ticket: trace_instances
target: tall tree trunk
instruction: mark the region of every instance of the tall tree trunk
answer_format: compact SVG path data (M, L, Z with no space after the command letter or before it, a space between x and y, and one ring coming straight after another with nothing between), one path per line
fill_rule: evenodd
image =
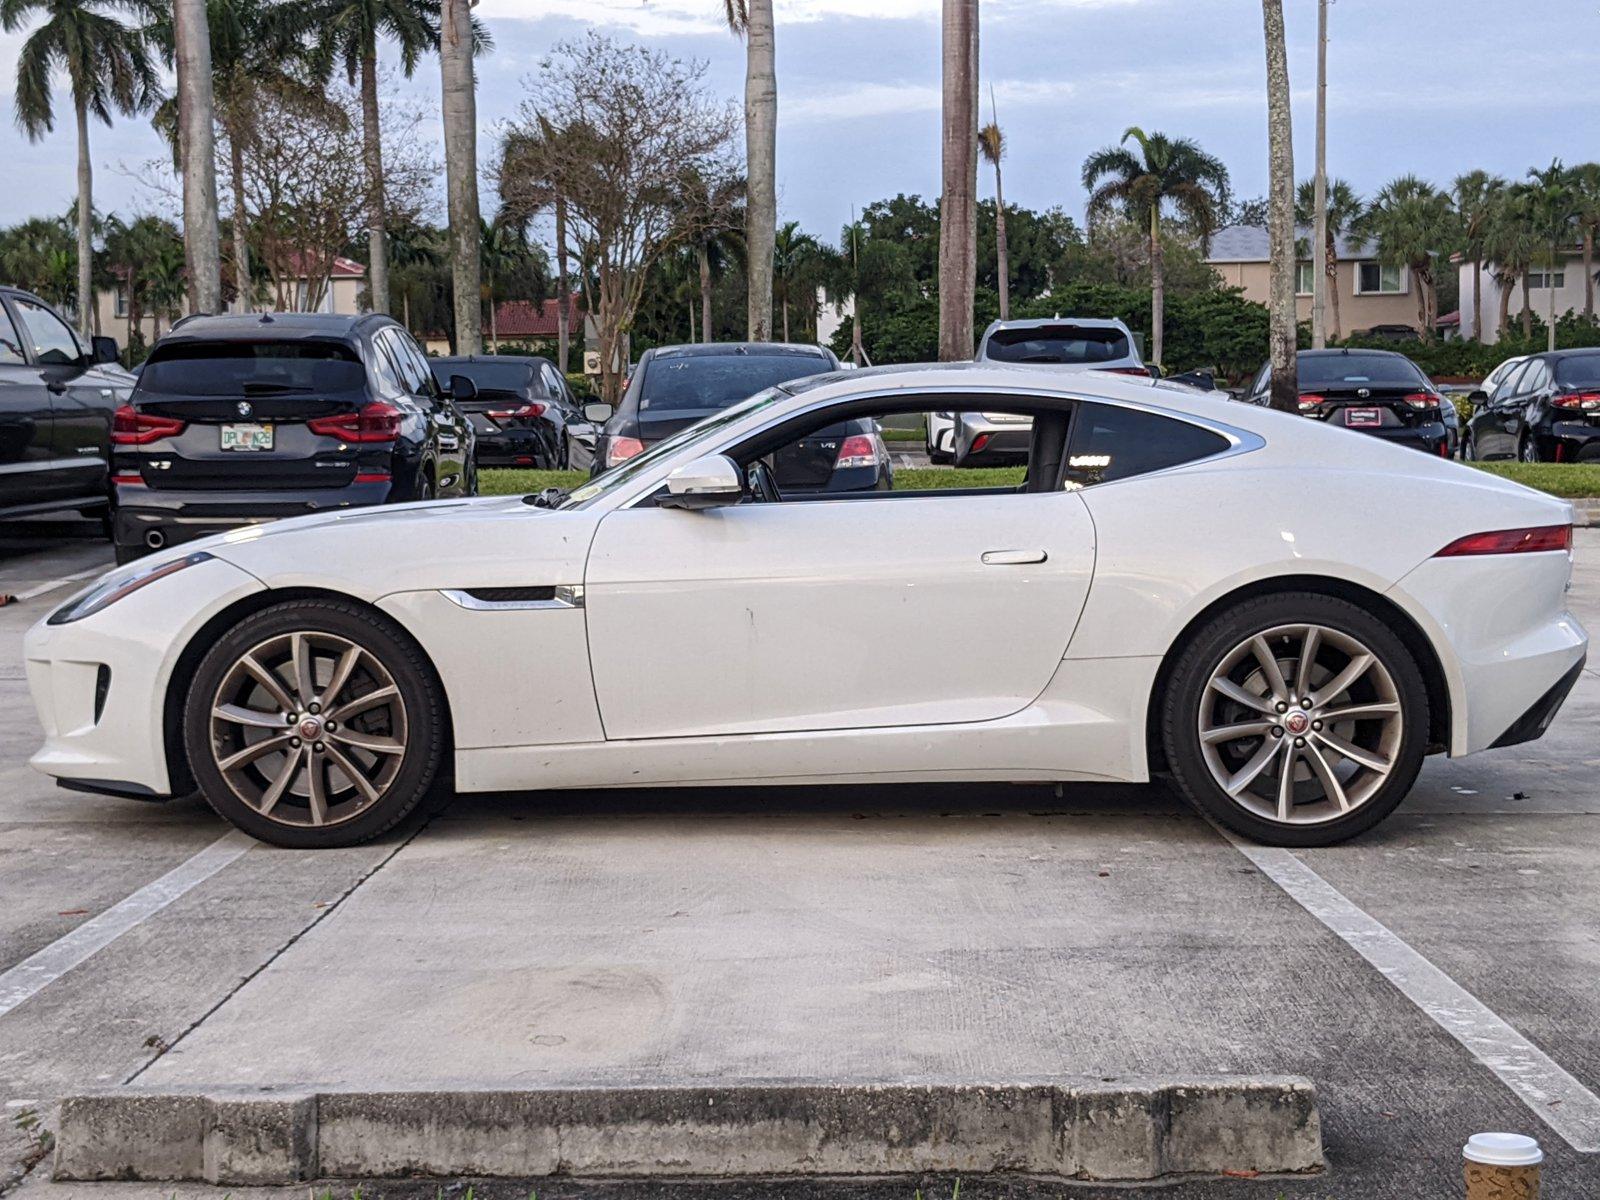
M862 310L862 303L858 294L854 299L852 317L852 361L858 368L864 365L866 360L861 328Z
M1431 268L1416 272L1420 283L1420 290L1422 305L1423 339L1425 343L1433 343L1437 337L1438 304L1437 299L1437 281Z
M1328 267L1333 257L1329 250L1327 211L1326 138L1328 0L1318 0L1318 41L1316 95L1313 246L1314 250L1312 314L1312 347L1323 350L1327 344L1327 319Z
M1161 240L1160 206L1158 202L1151 206L1148 238L1151 267L1152 315L1152 331L1149 361L1157 366L1161 365L1164 349L1164 251Z
M497 303L495 287L492 278L488 288L488 301L490 336L490 344L492 352L498 354L499 350L499 342L497 328Z
M564 197L557 196L555 202L555 213L558 268L558 286L557 290L558 308L557 320L558 340L558 368L564 377L569 369L570 331L570 290L567 257L566 226L566 203Z
M1269 345L1272 367L1271 406L1285 411L1298 411L1297 347L1297 316L1295 290L1296 255L1294 213L1294 178L1290 96L1282 0L1262 0L1266 51L1269 148L1269 238L1270 244Z
M239 311L246 313L253 311L253 304L248 237L248 224L244 195L244 155L240 139L236 132L230 139L230 165L234 203L232 218L232 233L235 264L235 283L238 299Z
M360 68L362 115L363 156L369 194L369 304L374 313L389 313L390 293L387 253L386 214L377 74L376 46L363 52Z
M1001 165L997 160L995 165L996 187L996 232L999 315L1002 320L1009 319L1009 262L1006 215L1003 194Z
M1473 259L1473 297L1474 333L1475 340L1480 344L1487 344L1483 323L1482 284L1482 260L1480 256Z
M747 58L745 109L748 175L746 213L748 308L748 336L750 341L771 341L772 328L774 258L777 215L775 164L777 93L775 66L775 35L772 0L747 0L746 42ZM710 338L709 326L704 332Z
M712 280L709 254L706 245L702 242L697 246L699 289L701 312L701 341L708 343L714 340L712 329Z
M696 305L691 301L687 306L689 322L689 342L694 343L698 341L696 319Z
M183 191L184 240L188 297L192 312L215 313L222 310L220 252L215 164L215 112L210 37L205 0L174 0L174 22L179 110L179 136Z
M1342 328L1339 304L1337 247L1336 238L1330 234L1327 240L1325 257L1326 261L1325 282L1327 301L1327 314L1326 329L1330 337L1336 341L1342 339Z
M1504 338L1509 325L1512 280L1497 276L1498 304L1497 340Z
M77 298L79 330L88 336L92 327L92 311L94 304L92 280L93 255L92 234L92 169L89 147L87 106L81 98L75 97L75 109L78 145L77 179L78 189L77 212Z
M942 185L939 258L940 361L971 360L974 351L973 314L976 268L976 174L978 114L978 0L943 0L942 35Z
M1524 269L1521 273L1521 292L1522 306L1521 313L1522 333L1524 340L1531 340L1532 332L1531 285L1529 269Z
M782 324L782 336L783 342L788 343L790 339L789 304L787 289L786 287L783 292L781 304Z
M457 353L469 355L482 352L480 234L480 215L477 180L475 87L470 0L442 0L440 45L443 123L446 158L449 233L451 252Z
M1585 317L1592 322L1595 315L1595 292L1594 253L1595 245L1594 226L1586 223L1583 227L1583 266L1585 281Z
M1556 272L1560 263L1560 243L1552 243L1551 252L1551 265L1546 274L1547 289L1549 294L1548 306L1547 351L1553 353L1557 347L1557 307L1555 282Z

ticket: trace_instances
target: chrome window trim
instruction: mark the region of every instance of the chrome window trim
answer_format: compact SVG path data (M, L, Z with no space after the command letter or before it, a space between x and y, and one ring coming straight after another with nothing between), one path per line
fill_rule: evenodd
M532 611L580 609L584 607L584 589L582 585L556 585L554 598L545 600L494 601L484 600L470 595L468 591L459 589L442 589L441 594L457 606L470 611Z

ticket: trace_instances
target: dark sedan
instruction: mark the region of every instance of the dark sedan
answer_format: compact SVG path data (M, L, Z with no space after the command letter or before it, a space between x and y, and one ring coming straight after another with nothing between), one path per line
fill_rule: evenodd
M1469 395L1475 409L1468 422L1464 454L1471 460L1517 459L1528 462L1600 462L1600 349L1590 348L1532 355L1502 374L1491 392L1476 391Z
M222 530L278 518L360 506L475 493L471 427L431 375L425 356L404 328L386 317L299 314L195 317L181 322L154 347L128 403L118 409L112 423L113 477L117 498L115 537L118 560ZM457 398L472 400L472 384L460 379Z
M1441 457L1452 457L1455 451L1456 431L1444 410L1450 403L1412 360L1397 352L1367 349L1304 350L1297 354L1298 406L1304 416L1416 448ZM1267 405L1270 399L1272 371L1270 362L1261 368L1245 398L1254 404Z
M432 371L441 388L449 388L452 377L459 375L471 380L477 391L476 399L458 401L458 406L472 424L476 435L476 462L481 467L563 469L573 464L572 438L583 436L584 430L568 428L586 424L578 404L553 362L537 356L484 355L443 357L430 360Z
M770 343L713 343L653 348L642 355L616 412L606 424L596 450L593 473L597 474L636 455L662 439L737 402L776 385L840 368L832 352L817 346ZM777 488L789 492L870 490L891 487L892 465L875 421L857 420L825 428L777 452L772 466Z

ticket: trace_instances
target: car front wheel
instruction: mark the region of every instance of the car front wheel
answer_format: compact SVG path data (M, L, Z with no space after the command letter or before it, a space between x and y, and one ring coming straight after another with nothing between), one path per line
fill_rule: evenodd
M1428 740L1429 714L1426 686L1411 653L1385 624L1346 600L1302 592L1256 598L1214 618L1188 644L1171 675L1163 715L1163 735L1170 768L1180 789L1206 814L1233 831L1262 843L1301 847L1331 845L1371 829L1400 803L1417 778Z
M217 640L200 665L190 687L184 714L184 736L190 766L202 794L218 813L253 836L284 847L311 848L354 845L380 835L407 816L426 795L439 768L445 740L445 714L437 685L420 649L379 615L355 603L335 600L305 600L278 604L246 617Z

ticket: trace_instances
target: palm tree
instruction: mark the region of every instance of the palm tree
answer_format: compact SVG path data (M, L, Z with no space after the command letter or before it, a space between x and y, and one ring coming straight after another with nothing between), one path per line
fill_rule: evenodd
M147 215L128 222L114 215L107 219L105 229L105 256L116 284L124 290L127 312L126 342L130 351L144 340L143 322L147 300L155 307L160 284L155 283L158 274L164 280L175 273L182 293L184 285L183 271L167 272L168 261L176 254L181 268L183 261L181 238L176 229L165 219Z
M726 19L731 30L745 39L747 56L745 110L748 193L745 216L745 242L747 247L748 335L750 341L771 340L774 285L773 266L777 210L775 163L777 92L775 68L775 33L772 0L724 0Z
M1476 340L1485 343L1482 298L1482 270L1495 216L1505 187L1505 180L1482 170L1474 170L1456 177L1451 192L1460 226L1462 252L1471 259L1473 267L1473 326Z
M393 39L399 51L402 70L407 78L413 75L422 55L439 45L440 0L316 0L306 16L316 35L315 59L324 78L338 62L352 86L359 84L362 108L363 157L368 186L369 304L374 312L387 313L390 305L387 245L387 228L378 86L378 45L381 39ZM478 221L475 213L464 237L475 258Z
M525 228L538 213L548 208L553 212L556 247L557 285L558 369L565 375L569 366L571 293L567 228L567 199L557 184L554 163L565 155L559 144L565 133L547 118L538 114L535 124L514 126L503 137L499 175L502 219L514 219Z
M979 0L942 0L942 186L939 252L939 354L941 361L970 360L974 350L973 326L976 271L976 198L979 46Z
M1570 173L1576 193L1576 218L1582 239L1584 280L1585 284L1585 318L1591 322L1595 320L1595 270L1594 263L1596 234L1600 227L1600 163L1589 162L1572 168Z
M1328 181L1326 188L1326 293L1328 298L1327 325L1330 340L1337 341L1343 336L1339 305L1337 247L1339 239L1350 233L1364 206L1362 200L1347 181L1335 178ZM1296 194L1296 222L1303 225L1314 225L1315 180L1301 181Z
M182 176L184 249L187 271L187 291L192 311L213 313L221 310L221 285L215 159L215 107L210 33L207 17L207 0L172 0L180 135L180 171Z
M1215 230L1228 203L1228 175L1225 165L1187 138L1172 139L1161 133L1147 134L1137 127L1129 127L1118 146L1107 147L1090 155L1082 169L1083 186L1090 192L1088 215L1091 220L1117 210L1148 230L1152 285L1152 362L1160 366L1163 350L1164 299L1164 268L1161 237L1163 207L1169 203L1183 219L1189 230L1204 242ZM1125 145L1132 138L1142 153L1136 157Z
M1262 0L1266 47L1269 157L1269 235L1270 245L1269 346L1272 369L1270 400L1272 407L1288 411L1298 410L1296 274L1293 153L1289 83L1282 0Z
M1009 263L1006 220L1003 192L1001 164L1005 149L1004 136L997 122L997 112L993 119L978 132L978 146L983 159L994 167L996 190L996 232L999 317L1004 320L1009 318Z
M110 125L113 112L131 115L147 108L158 93L157 72L144 36L108 13L112 0L0 0L0 30L16 34L38 17L44 19L23 44L18 58L14 109L17 123L31 140L39 140L54 127L55 117L50 77L58 68L66 72L77 127L77 315L79 327L87 335L92 327L94 303L92 280L92 173L89 146L89 119L91 115Z
M479 354L482 348L479 245L480 216L477 183L477 135L474 50L487 45L487 35L477 29L471 14L471 0L442 0L440 40L443 131L446 154L447 202L456 330L456 353Z
M76 289L77 269L73 213L69 212L64 218L31 218L0 233L0 277L17 286L33 292L55 305L65 307L71 304Z
M824 248L814 237L801 231L798 221L789 221L779 228L775 239L774 270L775 291L780 304L782 341L790 342L790 308L797 291L803 298L801 311L814 319L817 291L830 267Z
M686 230L685 241L695 249L698 270L700 305L700 335L703 342L715 341L712 313L712 287L714 275L728 259L748 250L737 235L745 193L745 181L737 178L709 180L697 170L684 174L680 195L680 218Z
M1527 182L1519 185L1527 201L1529 219L1544 251L1546 288L1548 293L1547 351L1556 350L1556 327L1557 321L1555 275L1563 263L1563 252L1571 237L1579 205L1577 189L1569 173L1557 159L1548 168L1529 170Z
M1406 267L1419 286L1418 316L1422 338L1430 343L1434 338L1437 309L1436 260L1449 255L1457 238L1457 219L1449 196L1412 174L1393 180L1377 194L1358 226L1358 231L1376 243L1377 257L1383 264Z
M1494 264L1493 272L1499 292L1498 335L1503 336L1508 326L1512 288L1520 282L1522 294L1522 335L1525 340L1531 339L1531 309L1529 293L1529 269L1540 250L1530 211L1530 199L1523 185L1511 185L1499 191L1490 212L1484 247L1485 259Z

